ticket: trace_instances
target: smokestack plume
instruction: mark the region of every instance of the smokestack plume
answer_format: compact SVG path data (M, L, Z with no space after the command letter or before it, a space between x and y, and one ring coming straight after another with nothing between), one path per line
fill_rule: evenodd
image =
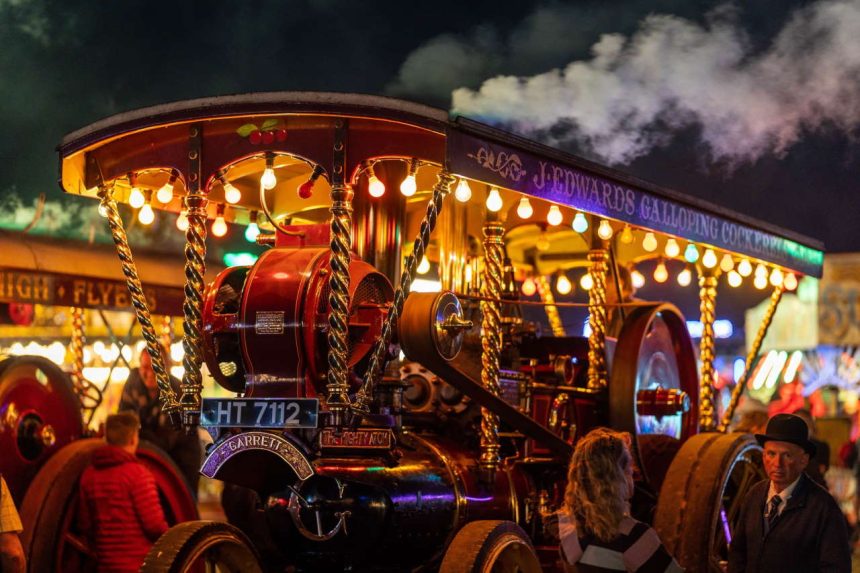
M574 147L610 164L625 164L671 141L673 132L696 127L710 159L732 167L758 159L765 154L782 155L805 135L835 129L851 138L860 120L860 2L852 0L821 1L797 10L768 45L756 50L738 22L735 10L725 7L710 14L704 26L672 15L652 15L645 18L633 35L605 34L591 47L591 58L532 76L499 75L487 80L477 89L459 88L452 93L453 112L505 127L554 145Z

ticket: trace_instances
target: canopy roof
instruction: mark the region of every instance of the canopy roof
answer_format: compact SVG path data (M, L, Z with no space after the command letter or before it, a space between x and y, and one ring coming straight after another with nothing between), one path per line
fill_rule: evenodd
M417 194L404 200L408 222L406 233L417 229L429 191L441 166L469 181L474 192L467 231L479 237L486 193L494 186L500 190L508 253L516 264L526 264L542 274L583 263L590 238L570 228L574 210L584 212L608 220L617 237L626 225L632 229L634 240L614 241L619 261L632 261L657 256L653 249L643 249L642 240L648 231L688 241L700 248L708 248L820 278L823 259L821 242L675 191L669 190L521 137L426 106L379 96L306 92L285 92L206 98L151 107L110 117L67 135L60 144L62 189L71 193L94 196L99 185L113 185L116 200L127 200L133 186L154 192L176 175L176 197L163 205L152 200L153 207L179 212L185 185L196 177L209 192L211 217L215 218L219 203L225 204L224 187L227 180L243 193L237 204L222 206L226 220L247 225L252 211L270 210L273 217L298 222L321 222L327 220L336 131L344 132L346 180L356 186L355 202L373 202L366 192L368 178L372 174L394 189L408 172L410 159L418 159ZM278 182L263 203L259 190L267 153L273 153ZM308 179L315 166L324 172L309 199L299 198L294 190ZM560 206L565 224L554 226L543 222L552 205ZM517 207L523 197L534 199L532 218L517 216ZM542 233L552 240L549 249L535 249L535 239ZM192 149L199 149L199 166L191 168L192 134L200 134Z

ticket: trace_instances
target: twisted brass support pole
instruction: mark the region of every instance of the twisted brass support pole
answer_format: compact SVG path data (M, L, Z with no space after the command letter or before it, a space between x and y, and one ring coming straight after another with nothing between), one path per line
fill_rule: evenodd
M769 305L763 317L755 338L746 357L745 368L733 391L728 405L719 426L719 431L725 432L730 425L736 408L746 386L752 371L753 364L760 351L773 317L784 292L784 286L780 285L775 288L771 295Z
M192 125L189 131L189 170L185 203L188 225L186 232L185 257L185 283L183 309L183 343L184 353L183 362L184 372L181 384L181 394L180 402L182 424L189 432L198 425L200 416L202 385L201 365L203 360L202 351L202 312L203 302L207 229L206 225L208 199L206 191L200 186L200 157L202 134L200 125Z
M717 291L717 275L715 270L700 267L698 280L700 289L700 320L703 328L700 343L700 402L699 421L700 431L714 431L716 427L716 414L714 400L714 381L715 336L714 332L715 310Z
M567 336L564 328L555 302L550 283L544 275L537 275L534 279L542 302L546 305L545 310L553 336L560 337Z
M334 426L339 427L345 424L347 412L351 405L348 393L348 322L350 302L349 289L349 270L352 222L352 208L353 190L348 184L334 183L331 189L332 201L330 231L330 249L329 304L331 309L328 320L329 324L328 341L328 377L326 402L331 415L331 421Z
M589 273L593 281L593 285L589 292L589 324L590 328L588 358L588 376L587 387L592 390L606 388L607 382L606 348L605 344L606 328L606 278L608 266L608 251L602 248L589 250L588 259L590 264Z
M422 259L429 243L445 198L450 192L450 188L456 178L443 169L439 174L430 200L427 205L425 215L420 225L419 233L414 242L412 252L406 257L400 277L400 283L394 295L394 302L384 322L381 334L373 349L366 373L364 384L357 394L353 409L356 414L363 415L369 413L369 406L372 399L374 383L385 366L384 362L389 343L395 330L418 265Z
M482 319L482 365L481 374L482 382L486 389L497 397L501 395L499 380L499 363L502 340L500 312L501 308L500 302L504 255L503 242L504 228L496 213L489 212L483 229L484 237L484 267L480 295L485 299L480 304ZM487 408L482 408L479 466L490 474L497 469L500 462L499 447L499 416Z
M163 405L163 411L167 413L174 424L178 423L179 405L165 369L158 342L158 336L152 322L151 317L128 242L126 233L115 202L112 198L111 190L105 187L101 187L98 192L103 210L107 213L108 222L130 295L133 307L151 358L152 366L159 390L159 397Z
M72 356L72 368L71 377L74 388L79 395L83 395L85 382L83 372L85 336L83 330L83 309L79 307L72 307L71 314L72 329L69 346L69 350Z
M85 378L83 374L84 362L84 348L86 341L83 322L84 308L72 307L71 312L72 329L69 346L69 351L72 356L72 365L71 380L82 409L87 415L87 426L91 420L103 397L102 391L94 384Z

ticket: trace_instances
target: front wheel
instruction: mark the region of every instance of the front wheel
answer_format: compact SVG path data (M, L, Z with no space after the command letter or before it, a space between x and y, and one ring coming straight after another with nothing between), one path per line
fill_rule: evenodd
M458 532L446 551L439 572L444 573L541 573L541 567L530 540L522 529L513 522L505 521L488 520L470 522Z
M263 573L255 550L245 535L238 529L226 523L209 521L194 521L182 523L173 527L163 534L149 551L140 570L143 573L193 573L207 571L216 571L226 573Z

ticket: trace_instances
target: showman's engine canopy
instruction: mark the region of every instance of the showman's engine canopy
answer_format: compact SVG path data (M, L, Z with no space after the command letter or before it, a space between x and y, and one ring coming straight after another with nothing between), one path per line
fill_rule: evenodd
M598 425L630 432L637 468L633 515L654 524L666 545L688 571L719 571L744 493L761 471L761 451L749 435L724 433L747 379L742 378L719 420L714 393L714 323L718 290L748 283L773 292L761 339L783 293L795 289L801 275L821 276L822 246L809 239L467 119L413 103L373 96L298 92L221 97L168 104L114 116L72 133L61 143L61 187L68 193L94 198L109 225L153 362L164 407L177 426L206 428L213 438L200 472L225 483L225 509L232 524L193 521L175 526L156 543L142 570L216 562L245 571L560 571L551 516L562 507L568 462L577 440ZM184 374L179 394L169 384L125 230L131 216L142 224L177 225L185 235ZM682 285L697 277L703 331L697 355L680 311L670 302L645 302L629 296L647 266L658 284L676 272ZM267 248L255 261L225 269L209 285L203 281L207 245L238 229ZM224 389L214 397L201 395L205 372Z

